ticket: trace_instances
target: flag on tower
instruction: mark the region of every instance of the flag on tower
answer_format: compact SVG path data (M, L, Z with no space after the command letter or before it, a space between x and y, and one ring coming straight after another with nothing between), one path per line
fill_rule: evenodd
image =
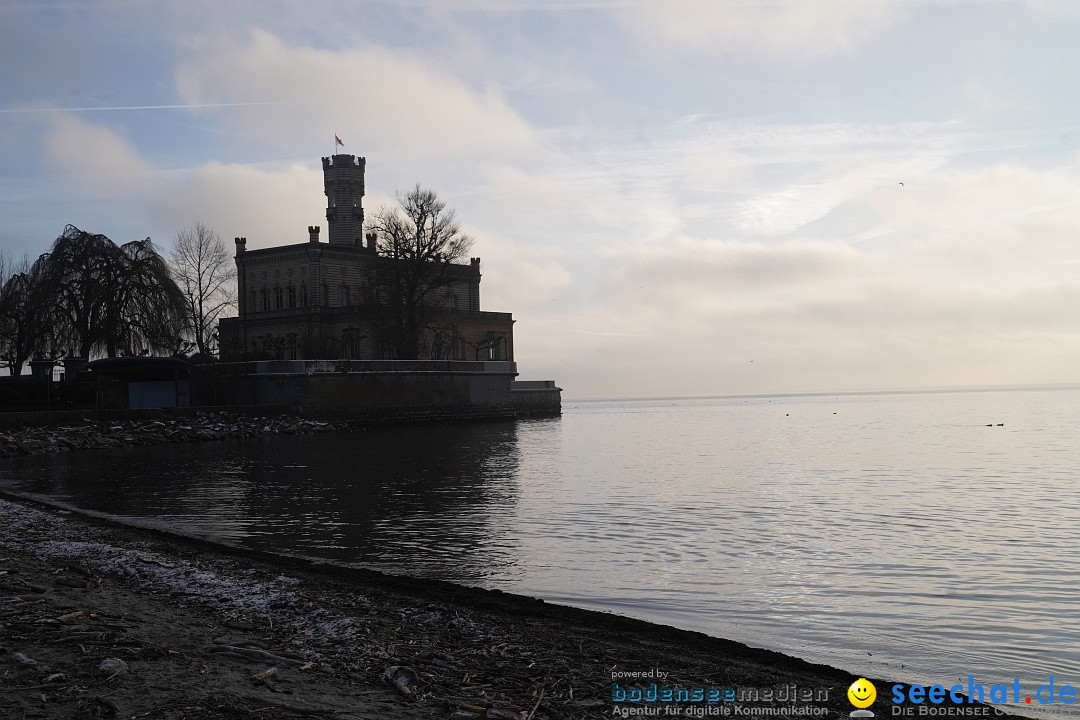
M335 134L335 138L336 144L337 145L343 146L344 144L342 140Z

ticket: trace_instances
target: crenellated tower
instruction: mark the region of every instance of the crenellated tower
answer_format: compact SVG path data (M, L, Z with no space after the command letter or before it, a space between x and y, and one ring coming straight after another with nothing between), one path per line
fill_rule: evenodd
M362 245L364 215L362 200L365 190L364 178L366 158L345 154L322 158L324 177L324 191L328 199L326 214L328 225L328 237L330 245L345 245L358 247Z

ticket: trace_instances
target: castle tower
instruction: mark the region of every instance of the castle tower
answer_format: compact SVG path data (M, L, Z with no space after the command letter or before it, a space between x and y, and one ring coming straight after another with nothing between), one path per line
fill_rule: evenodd
M322 158L324 174L324 191L328 199L327 213L329 244L334 245L346 245L360 247L362 243L364 214L362 204L364 189L365 158L344 154Z

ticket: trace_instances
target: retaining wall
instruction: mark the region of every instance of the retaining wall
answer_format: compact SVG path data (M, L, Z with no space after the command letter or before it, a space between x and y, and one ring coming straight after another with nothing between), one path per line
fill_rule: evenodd
M511 405L517 416L548 416L561 414L561 388L556 387L554 381L515 381L511 383Z

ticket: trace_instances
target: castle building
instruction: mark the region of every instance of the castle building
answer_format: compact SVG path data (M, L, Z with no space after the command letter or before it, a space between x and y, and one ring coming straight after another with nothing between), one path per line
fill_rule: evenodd
M322 158L327 209L327 243L320 240L320 226L308 226L308 241L248 251L245 237L235 238L239 316L220 320L219 339L222 360L269 359L291 360L310 359L395 359L387 328L388 295L378 280L393 261L378 254L375 234L364 235L365 158L345 154ZM449 265L449 282L432 293L427 303L419 359L514 361L512 314L480 310L480 258L472 258L470 263Z

